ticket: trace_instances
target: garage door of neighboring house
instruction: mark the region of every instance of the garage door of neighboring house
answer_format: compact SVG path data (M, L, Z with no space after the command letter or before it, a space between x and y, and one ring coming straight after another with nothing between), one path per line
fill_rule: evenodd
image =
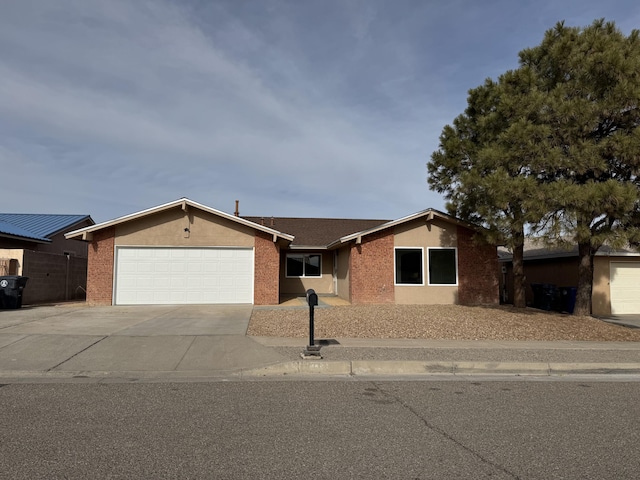
M640 263L624 262L610 262L610 285L611 307L612 314L635 314L640 313Z
M218 304L253 303L254 254L252 248L191 248L169 247L116 247L115 304L120 305L145 304Z

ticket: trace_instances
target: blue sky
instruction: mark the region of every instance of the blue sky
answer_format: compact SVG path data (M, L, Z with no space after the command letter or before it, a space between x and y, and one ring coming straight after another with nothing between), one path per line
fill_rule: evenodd
M545 31L561 20L572 26L584 26L601 17L614 21L625 34L640 26L640 1L547 0L531 1L503 0L360 0L210 0L5 0L0 21L0 211L12 213L60 213L89 214L98 222L185 197L232 214L237 199L242 215L395 219L428 208L445 209L442 197L428 189L426 165L444 126L465 110L467 91L517 65L517 54L522 49L539 44Z

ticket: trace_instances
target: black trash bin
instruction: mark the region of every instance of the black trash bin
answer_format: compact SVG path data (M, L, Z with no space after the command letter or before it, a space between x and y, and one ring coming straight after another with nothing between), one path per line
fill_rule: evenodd
M560 287L560 293L562 304L561 310L571 314L573 314L575 308L577 289L576 287Z
M534 308L549 311L553 310L557 300L557 293L558 291L556 285L552 284L531 284L534 296Z
M21 308L22 302L23 291L27 283L28 277L20 276L0 276L0 308L5 309L14 309Z

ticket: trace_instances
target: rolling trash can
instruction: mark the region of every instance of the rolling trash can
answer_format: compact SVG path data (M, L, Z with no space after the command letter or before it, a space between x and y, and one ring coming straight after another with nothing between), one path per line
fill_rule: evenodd
M14 309L21 308L23 291L27 283L28 277L12 275L14 276L0 276L0 309Z
M549 311L553 310L556 302L558 290L555 284L531 284L534 296L534 308Z
M562 310L568 313L573 314L574 312L576 300L577 287L561 287L560 290Z

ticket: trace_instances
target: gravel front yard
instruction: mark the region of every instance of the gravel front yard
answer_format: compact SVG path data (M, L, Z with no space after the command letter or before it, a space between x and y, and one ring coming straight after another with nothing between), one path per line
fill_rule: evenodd
M551 313L529 308L522 310L507 306L493 307L470 307L455 305L360 305L356 306L338 306L315 309L315 338L406 338L468 340L528 340L551 341L563 340L578 341L640 341L640 329L633 329L611 324L589 317L577 317L570 315ZM279 308L270 309L255 308L253 312L248 331L251 336L308 337L308 308Z

